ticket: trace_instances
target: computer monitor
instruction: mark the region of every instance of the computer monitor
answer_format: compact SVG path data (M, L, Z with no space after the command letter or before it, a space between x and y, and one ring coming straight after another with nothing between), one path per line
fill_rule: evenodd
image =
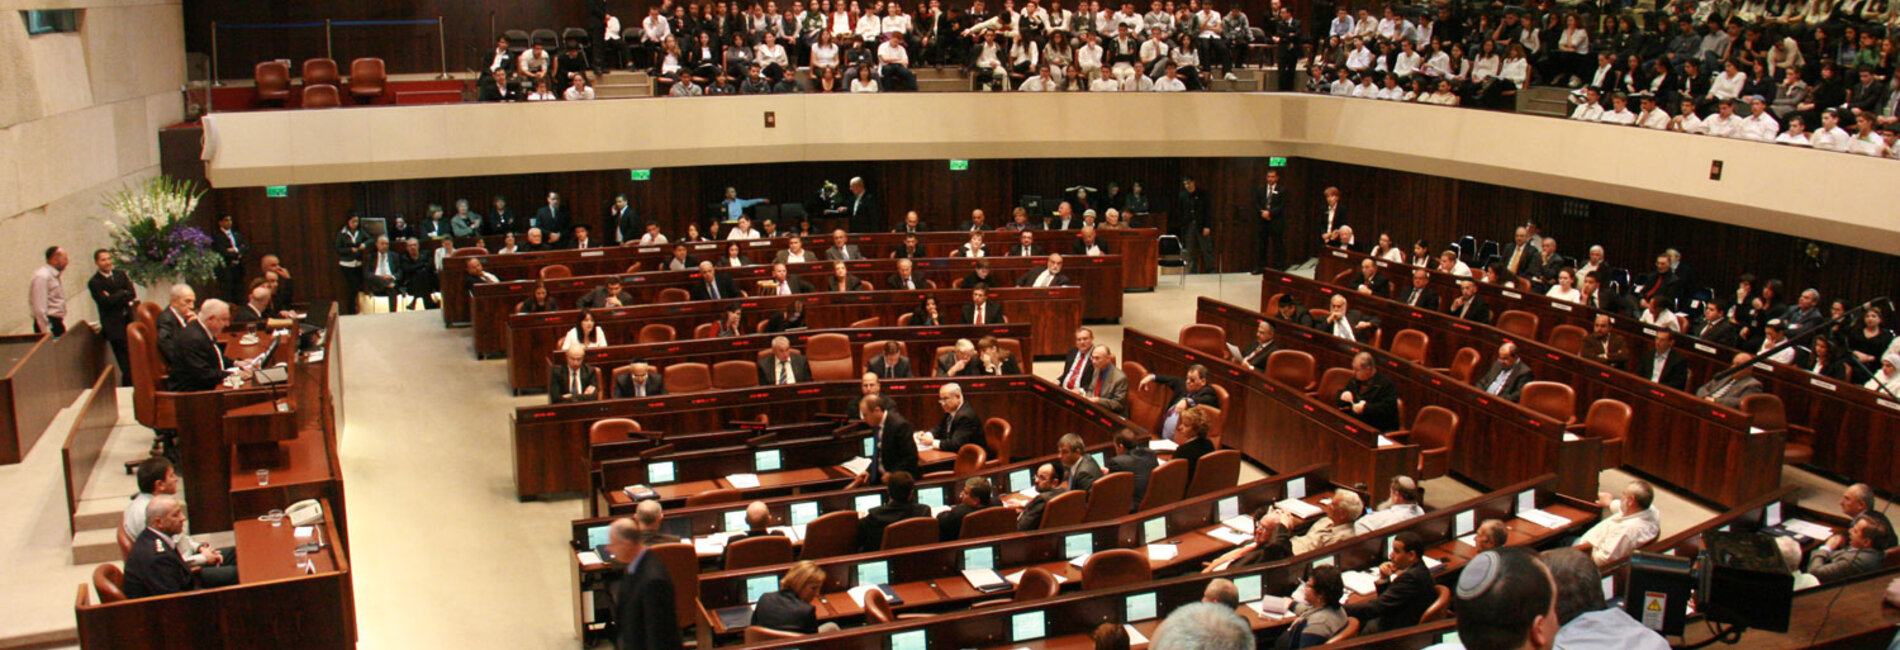
M789 508L790 516L790 524L794 526L804 525L819 517L819 504L814 501L792 503Z
M889 563L885 561L872 561L858 564L856 568L856 582L858 586L875 585L885 585L890 583Z
M995 558L996 552L994 547L985 546L964 550L962 558L962 570L993 570L995 566Z
M778 591L780 578L774 574L748 577L745 581L745 586L747 597L747 603L755 603L764 595Z
M1148 620L1156 617L1158 613L1157 596L1155 592L1146 592L1128 596L1125 600L1125 621L1130 623Z
M778 449L755 451L755 463L754 468L756 472L770 472L779 471L782 466L782 451Z
M648 483L657 485L676 481L675 464L671 461L652 462L647 465Z

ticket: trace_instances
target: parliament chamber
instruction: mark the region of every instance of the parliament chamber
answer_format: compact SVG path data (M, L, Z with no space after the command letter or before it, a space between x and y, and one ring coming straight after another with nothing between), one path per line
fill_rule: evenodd
M1886 509L1900 486L1900 347L1893 334L1900 229L1886 159L1513 113L1252 89L1304 78L1315 53L1219 34L1176 38L1205 65L1185 94L982 93L984 66L934 62L933 41L883 46L918 51L900 72L881 58L884 92L652 97L488 103L489 56L658 55L645 84L662 81L666 47L597 42L605 15L639 41L650 2L550 7L334 2L266 9L226 0L162 2L147 10L81 0L88 27L8 33L0 48L43 57L157 25L111 53L169 86L83 65L40 63L24 110L0 99L0 125L34 130L0 147L88 180L51 183L26 170L0 179L29 291L0 344L0 484L18 495L0 551L24 576L0 625L0 648L1248 648L1887 647L1900 627L1900 551ZM195 184L175 209L216 270L174 267L116 290L114 268L150 266L100 200L156 176ZM1323 31L1333 14L1389 5L1294 1L1287 16ZM1226 7L1278 26L1267 1ZM792 63L788 78L815 85L825 71ZM1213 44L1244 74L1222 80ZM858 45L856 66L891 52ZM89 79L85 100L57 79Z

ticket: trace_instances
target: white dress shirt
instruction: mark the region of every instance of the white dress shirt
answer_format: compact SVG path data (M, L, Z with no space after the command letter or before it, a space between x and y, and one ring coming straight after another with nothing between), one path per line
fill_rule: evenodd
M1592 558L1600 566L1628 557L1636 549L1656 539L1660 531L1660 514L1654 506L1632 515L1616 514L1600 521L1583 536L1582 541L1592 544ZM1613 510L1620 505L1620 501L1612 505Z

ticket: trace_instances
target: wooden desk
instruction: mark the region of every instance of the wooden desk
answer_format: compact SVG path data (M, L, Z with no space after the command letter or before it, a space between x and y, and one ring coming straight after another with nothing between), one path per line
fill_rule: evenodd
M0 377L0 466L22 461L57 414L91 386L101 369L109 363L102 336L87 323L75 321L64 336L56 339L49 334L0 336L0 367L5 371Z

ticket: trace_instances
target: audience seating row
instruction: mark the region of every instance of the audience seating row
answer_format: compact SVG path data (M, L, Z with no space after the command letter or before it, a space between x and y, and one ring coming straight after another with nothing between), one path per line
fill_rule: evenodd
M339 86L343 85L336 61L328 58L313 58L303 62L301 78L303 82L300 103L303 108L331 108L340 106ZM387 81L384 61L378 57L357 58L351 62L348 84L349 94L361 103L383 95ZM280 105L286 104L292 93L290 71L286 61L276 60L256 63L254 70L256 99L261 102L274 102Z

